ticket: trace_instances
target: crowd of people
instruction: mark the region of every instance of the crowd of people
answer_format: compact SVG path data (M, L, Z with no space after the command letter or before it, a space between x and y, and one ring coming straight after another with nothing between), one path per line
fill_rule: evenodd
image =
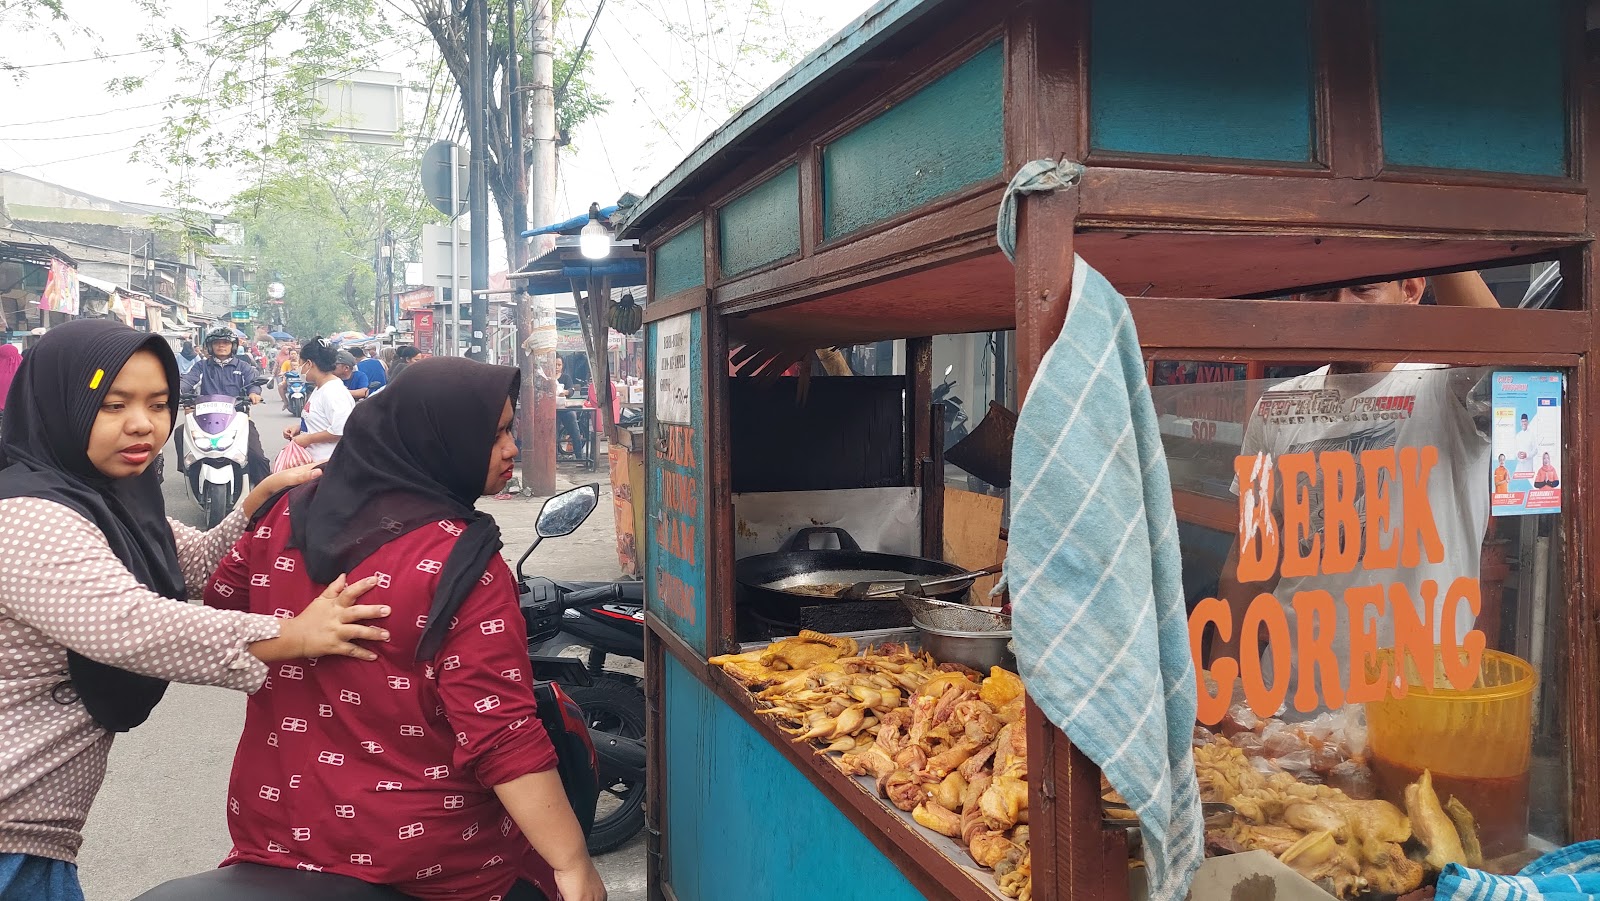
M555 749L538 718L515 582L501 557L498 527L474 502L507 487L516 453L511 426L521 380L518 369L395 351L390 365L318 338L280 353L277 363L245 359L235 335L174 351L166 340L107 320L78 320L52 329L17 363L0 347L0 381L8 382L0 431L0 890L0 898L83 901L74 863L114 736L145 721L170 681L223 686L251 694L226 799L233 849L221 864L321 871L391 886L412 897L603 900L606 893L555 769ZM154 461L175 427L180 399L195 393L245 394L263 369L281 376L298 369L312 386L303 424L288 431L317 463L264 475L222 524L202 533L167 518Z

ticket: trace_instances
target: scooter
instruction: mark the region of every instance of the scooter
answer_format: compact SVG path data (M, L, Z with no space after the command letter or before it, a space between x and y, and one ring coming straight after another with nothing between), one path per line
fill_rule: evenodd
M308 396L307 386L303 375L294 369L285 375L285 385L286 401L290 415L297 418L301 416Z
M405 901L406 896L386 886L371 884L352 877L316 871L242 863L168 881L137 897L134 901L332 901ZM597 747L576 703L553 681L545 681L537 662L534 669L537 714L555 746L563 787L581 825L593 823L605 755ZM565 536L578 528L598 504L599 486L590 484L547 499L537 521L535 546L544 538ZM638 743L637 764L641 774L644 766L642 743ZM577 665L576 673L585 673L582 662L573 658L559 658ZM523 896L513 889L506 901L522 901ZM574 672L568 667L564 674L571 678Z
M204 527L208 530L221 522L244 494L248 460L250 394L268 383L266 378L257 378L236 399L219 395L191 396L180 399L183 406L190 409L181 426L184 430L182 467L191 496L204 512Z
M643 582L566 582L524 574L525 562L546 535L541 532L516 564L520 601L528 630L530 652L535 678L559 681L584 712L599 757L602 795L588 844L591 855L614 850L631 840L644 827L645 748L645 699L641 682L637 677L604 669L610 655L643 661ZM577 645L587 649L587 660L561 653Z

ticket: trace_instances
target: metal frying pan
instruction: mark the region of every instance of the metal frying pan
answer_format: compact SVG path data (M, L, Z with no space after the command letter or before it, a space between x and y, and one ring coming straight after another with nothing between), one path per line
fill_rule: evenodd
M812 527L800 530L777 552L746 557L735 564L741 603L749 606L763 617L784 622L797 622L802 608L844 603L839 598L813 591L796 590L809 586L836 586L843 589L860 582L901 582L964 574L964 568L952 564L924 558L864 551L847 531L832 527ZM974 579L939 587L931 596L952 601L962 598ZM811 549L814 536L834 536L840 546L836 549ZM887 603L900 606L890 598L869 603Z

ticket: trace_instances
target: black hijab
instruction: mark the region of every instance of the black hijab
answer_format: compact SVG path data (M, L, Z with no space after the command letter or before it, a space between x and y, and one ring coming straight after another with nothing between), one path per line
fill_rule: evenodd
M313 580L324 584L350 571L390 540L443 519L462 519L469 523L445 562L415 659L430 659L441 645L449 622L503 545L494 519L473 507L488 478L489 456L498 436L497 427L507 399L515 404L520 386L520 370L455 358L437 358L413 364L370 399L361 402L350 415L340 440L321 477L290 493L291 546L301 551Z
M182 601L187 594L173 534L166 519L157 470L153 464L139 475L121 479L107 478L94 467L87 455L90 432L106 395L126 362L141 349L155 353L165 369L171 399L177 399L179 381L176 361L168 343L158 335L140 332L109 320L77 320L50 329L27 354L9 392L0 440L0 498L36 497L64 505L98 526L115 554L142 585L162 596ZM126 731L144 722L165 691L166 681L124 671L68 651L70 686L98 724L112 732ZM68 704L72 696L58 689L53 696Z

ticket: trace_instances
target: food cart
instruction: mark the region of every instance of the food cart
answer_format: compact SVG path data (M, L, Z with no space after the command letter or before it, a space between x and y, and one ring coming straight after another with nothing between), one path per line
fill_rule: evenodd
M1600 541L1591 511L1600 449L1590 438L1600 415L1590 175L1600 163L1600 91L1582 4L1544 0L1517 8L1442 0L1260 0L1222 5L1171 2L885 0L816 51L711 136L631 211L624 232L649 248L645 578L653 897L691 901L731 898L993 898L988 876L759 711L750 691L707 659L750 646L738 560L777 548L803 526L852 521L875 535L863 550L938 559L944 542L941 423L932 406L931 336L1013 330L1017 393L1023 396L1065 320L1076 254L1125 294L1152 372L1165 360L1233 368L1244 400L1161 409L1163 425L1191 430L1167 450L1200 453L1233 435L1227 474L1265 391L1263 367L1299 363L1444 364L1454 373L1547 372L1566 378L1554 438L1569 468L1560 513L1495 522L1517 561L1494 590L1507 599L1489 648L1539 647L1536 799L1549 845L1600 835L1600 754L1600 696L1592 691L1600 664ZM1026 720L1032 897L1112 899L1130 894L1128 833L1106 826L1099 770L1031 705ZM1557 264L1564 286L1546 310L1326 304L1303 299L1312 289L1542 262ZM900 340L898 376L774 381L731 375L729 361L741 347L800 351ZM1186 584L1195 528L1231 536L1243 527L1227 477L1192 478L1174 468L1175 505L1185 536ZM1066 185L1019 198L1015 264L998 249L996 224L1011 176L1035 160L1081 163ZM1216 593L1214 570L1194 590Z

